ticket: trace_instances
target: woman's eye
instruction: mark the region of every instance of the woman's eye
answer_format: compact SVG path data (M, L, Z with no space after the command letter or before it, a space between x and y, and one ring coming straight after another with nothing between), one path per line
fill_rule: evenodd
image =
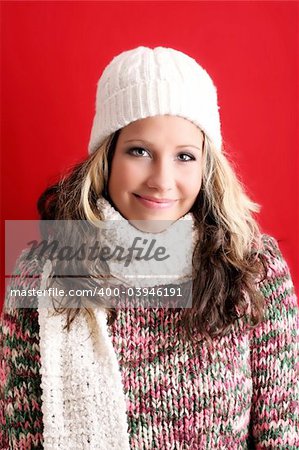
M129 149L128 153L129 153L135 156L139 157L148 156L148 151L141 147L135 147L130 149Z
M189 154L183 153L181 154L179 154L178 157L179 161L184 161L182 162L188 161L195 160L194 156Z

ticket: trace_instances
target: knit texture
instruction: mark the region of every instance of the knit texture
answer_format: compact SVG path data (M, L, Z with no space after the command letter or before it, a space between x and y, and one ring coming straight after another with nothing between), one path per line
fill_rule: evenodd
M43 419L41 409L41 397L42 393L41 386L39 336L38 309L21 309L11 308L7 310L4 306L0 321L0 432L1 450L18 450L43 449ZM15 277L11 284L11 288L28 290L40 286L38 276L42 273L37 261L33 259L30 264L23 253L16 264ZM32 298L33 305L36 299Z
M93 122L89 145L89 153L96 151L106 138L112 133L137 120L158 115L173 115L188 119L204 131L214 144L217 150L221 151L222 142L220 118L218 108L216 88L208 73L192 58L184 53L174 49L162 47L150 48L141 46L134 49L123 52L112 59L112 60L104 70L98 82L96 98L96 111Z
M101 232L100 237L102 247L114 248L116 242L119 247L127 250L137 240L137 247L142 247L144 243L154 243L155 248L161 247L165 249L167 257L162 260L158 258L150 258L143 259L139 257L139 252L131 255L129 263L126 267L123 259L120 260L116 257L110 259L106 262L113 277L114 285L117 280L124 285L134 287L151 287L163 284L181 284L185 282L192 281L192 255L196 244L198 240L198 233L192 213L188 213L174 222L168 221L151 221L147 226L147 231L142 231L135 226L145 225L145 221L137 221L134 226L117 211L104 197L100 197L97 202L97 206L103 217ZM162 228L159 232L155 232L155 227Z
M127 413L131 449L143 450L156 448L165 449L257 449L294 450L299 448L298 425L298 395L298 308L288 268L272 238L264 237L265 255L268 261L268 274L261 287L266 302L265 319L256 329L250 332L245 331L241 322L236 323L231 333L226 337L214 339L210 349L205 341L192 346L184 337L180 323L181 311L162 309L119 310L115 324L110 327L111 338L118 358L127 404ZM1 449L43 449L43 428L41 408L39 332L36 309L11 309L4 310L1 319L0 333L3 356L1 360L1 427ZM18 265L20 274L37 274L38 267L27 267L21 257ZM40 280L22 277L14 282L15 286L28 288Z
M74 449L79 450L99 450L116 449L129 450L129 440L127 430L126 408L119 368L115 352L107 331L106 314L101 308L94 310L97 320L93 327L87 325L89 316L80 315L76 317L74 325L69 332L63 329L65 322L63 315L48 316L48 310L43 307L39 309L41 371L42 401L42 407L44 427L44 449L49 450L58 448L62 450Z

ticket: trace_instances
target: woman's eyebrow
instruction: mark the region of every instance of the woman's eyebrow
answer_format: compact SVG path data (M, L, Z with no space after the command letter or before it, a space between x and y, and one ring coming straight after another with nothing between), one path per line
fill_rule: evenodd
M135 142L141 142L146 145L150 147L155 145L150 142L145 140L135 139L130 139L132 140L128 140L124 141L124 143ZM192 144L186 144L184 145L180 145L175 148L179 148L192 147L194 148L200 151L201 151L201 148L196 146Z
M186 144L184 145L180 145L176 147L179 148L192 147L194 148L200 151L201 151L201 148L196 146L192 144Z

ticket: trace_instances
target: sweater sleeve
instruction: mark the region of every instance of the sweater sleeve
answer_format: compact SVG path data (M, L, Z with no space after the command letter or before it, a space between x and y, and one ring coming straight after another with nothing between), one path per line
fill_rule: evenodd
M38 313L36 308L21 308L17 305L6 305L9 298L10 289L20 289L24 293L36 286L38 280L36 277L38 268L34 266L34 261L27 267L22 254L16 266L16 275L7 291L6 301L0 319L0 436L1 450L21 450L42 449L42 435L43 427L41 407L41 391L39 337ZM21 303L22 298L16 296L13 300ZM30 299L27 295L26 300L27 304Z
M261 324L251 332L251 362L253 386L253 392L251 416L251 433L254 449L259 450L267 449L276 450L299 450L299 374L298 345L299 328L298 305L288 267L280 252L276 241L272 238L265 237L265 256L267 264L267 274L260 287L262 293L265 299L265 307L264 318Z

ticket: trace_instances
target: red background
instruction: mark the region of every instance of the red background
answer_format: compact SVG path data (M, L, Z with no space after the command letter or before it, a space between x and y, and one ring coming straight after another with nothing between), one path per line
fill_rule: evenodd
M1 122L2 176L2 218L7 219L37 219L35 203L40 192L68 168L86 155L94 109L96 86L99 75L111 58L122 51L141 45L153 47L160 45L176 48L197 59L210 73L218 89L223 135L226 146L251 197L262 205L260 223L264 231L276 237L291 269L295 283L299 282L298 259L298 75L298 2L279 1L221 2L158 1L148 2L135 1L131 2L5 2L1 1L1 57L2 63Z

